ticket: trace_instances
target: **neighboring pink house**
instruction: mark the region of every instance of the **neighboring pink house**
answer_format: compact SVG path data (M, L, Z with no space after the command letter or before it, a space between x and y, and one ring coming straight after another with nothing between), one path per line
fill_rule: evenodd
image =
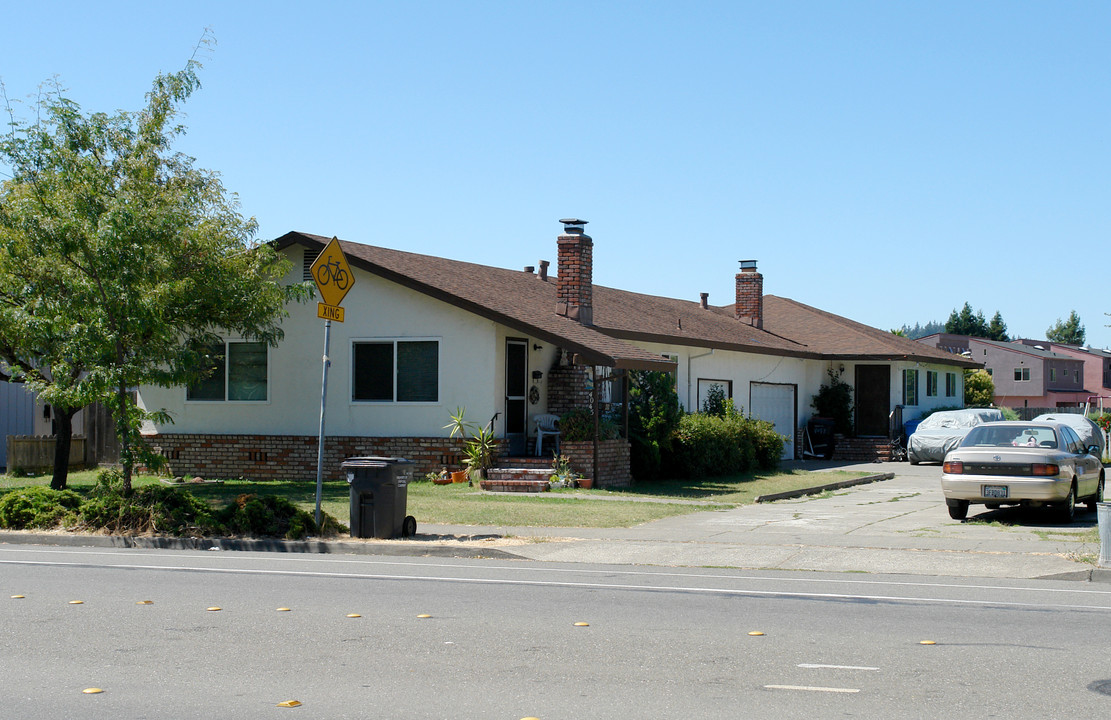
M944 333L940 333L920 338L918 342L964 356L983 365L992 378L995 386L994 404L1014 408L1052 408L1075 407L1082 405L1093 392L1086 386L1086 365L1081 359L1050 349L1048 342L1035 344L995 341L982 338Z
M1041 347L1053 352L1083 361L1083 387L1094 395L1111 397L1111 352L1088 347L1083 347L1052 342L1026 339L1020 339L1012 342L1034 347Z

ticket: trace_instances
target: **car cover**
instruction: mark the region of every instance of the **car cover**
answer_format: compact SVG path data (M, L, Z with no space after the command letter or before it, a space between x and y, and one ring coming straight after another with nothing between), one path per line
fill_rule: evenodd
M1085 447L1097 445L1101 459L1106 449L1103 433L1095 422L1081 414L1063 413L1051 413L1037 416L1033 421L1052 421L1072 428L1080 438Z
M988 422L1003 421L1002 411L994 408L971 408L967 409L935 412L920 423L908 440L908 459L912 462L931 461L942 462L947 452L957 447L972 427Z

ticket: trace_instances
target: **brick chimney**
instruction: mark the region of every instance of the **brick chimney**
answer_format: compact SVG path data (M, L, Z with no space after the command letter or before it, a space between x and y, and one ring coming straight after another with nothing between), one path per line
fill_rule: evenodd
M568 317L585 325L592 325L592 240L584 231L585 221L577 219L563 219L564 231L557 239L558 254L557 263L558 272L557 285L557 314Z
M736 276L736 288L735 317L739 320L762 330L763 284L763 276L757 272L755 260L741 260L740 265L740 271Z

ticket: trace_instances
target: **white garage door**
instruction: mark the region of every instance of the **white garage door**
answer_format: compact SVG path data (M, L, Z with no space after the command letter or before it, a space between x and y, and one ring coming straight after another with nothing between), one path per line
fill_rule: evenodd
M784 447L782 459L793 459L794 453L796 394L796 386L764 383L750 383L750 416L773 423L777 432L787 438Z

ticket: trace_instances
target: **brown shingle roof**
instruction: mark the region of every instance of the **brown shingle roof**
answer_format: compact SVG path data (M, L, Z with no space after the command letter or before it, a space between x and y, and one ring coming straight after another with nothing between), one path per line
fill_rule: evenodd
M825 357L850 360L910 360L926 362L941 362L970 368L981 367L981 364L937 348L835 315L787 298L765 295L764 300L764 329L790 337Z
M556 280L553 275L546 283L533 274L350 242L340 241L351 265L572 351L591 364L638 369L672 369L674 364L625 340L647 341L818 359L899 360L932 361L978 368L977 363L785 298L765 295L763 330L734 319L732 306L703 309L699 303L593 286L593 328L556 313ZM293 231L274 241L279 250L295 243L322 250L329 238Z

